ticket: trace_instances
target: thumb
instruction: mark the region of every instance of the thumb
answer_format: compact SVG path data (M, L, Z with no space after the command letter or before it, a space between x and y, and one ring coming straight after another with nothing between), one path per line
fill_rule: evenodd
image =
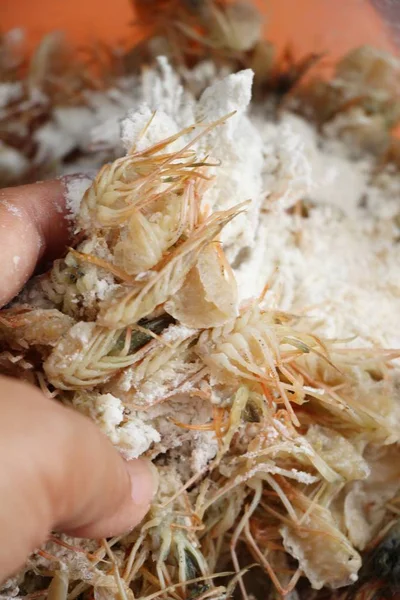
M9 575L21 566L31 552L45 541L50 531L57 530L79 537L107 537L129 530L143 518L147 511L157 486L154 468L147 460L124 461L104 435L85 417L45 397L36 388L0 376L0 495L2 507L0 514L0 580Z

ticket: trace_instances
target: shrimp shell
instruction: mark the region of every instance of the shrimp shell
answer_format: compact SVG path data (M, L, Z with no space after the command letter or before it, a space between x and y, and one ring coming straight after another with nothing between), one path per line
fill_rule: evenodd
M338 528L329 509L319 504L312 505L312 501L296 489L291 495L291 501L298 515L305 520L302 522L285 525L280 529L283 539L283 544L287 552L299 561L299 565L311 583L314 589L321 589L324 585L335 589L353 583L357 578L357 574L361 566L361 557L351 544L348 539ZM280 481L283 489L294 489L288 483Z
M187 274L195 264L202 249L216 237L225 225L242 212L243 204L227 211L216 213L206 222L196 230L188 240L180 245L167 263L138 293L129 291L109 302L104 303L100 308L99 322L106 327L122 327L136 322L149 314L158 306L165 302L180 289Z
M5 340L18 347L27 348L32 345L55 346L61 336L65 334L70 328L74 322L72 318L55 309L37 309L27 305L20 305L15 307L0 311L0 341Z
M195 182L190 180L185 183L185 188L178 193L172 192L166 193L158 203L154 202L148 215L136 209L129 220L126 230L121 233L121 239L116 245L113 252L116 264L120 266L129 274L137 274L153 268L162 258L165 252L178 241L183 232L191 232L193 219L196 223L199 215L193 216L196 211L195 205Z
M279 345L274 328L273 318L266 313L261 313L257 306L252 306L237 318L223 327L217 328L202 334L197 345L197 351L205 363L209 365L214 375L223 382L231 384L232 376L239 379L258 381L269 378L272 369L279 359Z
M129 355L126 351L119 354L114 353L118 342L124 330L120 329L113 330L105 329L93 323L79 322L70 329L68 333L57 345L44 363L44 370L51 384L60 389L69 390L85 388L90 389L106 381L114 374L132 364L137 360L135 353Z
M66 571L56 571L51 583L48 589L47 596L47 600L67 600L69 580L68 575Z
M238 298L236 281L229 264L224 257L222 250L217 243L209 245L200 253L197 264L189 273L182 288L166 303L166 310L186 326L196 328L207 328L223 325L238 314Z

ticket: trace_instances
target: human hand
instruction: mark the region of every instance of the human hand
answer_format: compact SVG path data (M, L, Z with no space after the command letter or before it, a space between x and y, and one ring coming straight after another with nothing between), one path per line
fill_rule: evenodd
M127 531L138 523L146 513L157 486L153 468L147 460L124 461L105 436L85 417L44 396L39 390L26 384L4 377L0 378L0 581L22 566L28 555L45 541L51 531L57 530L79 537L106 537ZM41 183L0 190L0 254L1 260L0 307L9 301L21 288L42 260L53 258L63 251L68 242L68 224L65 218L64 185L59 181Z

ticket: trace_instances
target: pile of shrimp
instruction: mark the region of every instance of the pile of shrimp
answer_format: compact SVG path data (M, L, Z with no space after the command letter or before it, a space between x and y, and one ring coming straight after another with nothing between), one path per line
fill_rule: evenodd
M398 166L398 139L392 138L391 133L400 122L400 62L398 58L388 53L366 45L352 50L341 59L336 66L333 78L329 82L314 76L299 92L299 98L303 103L303 112L316 121L327 134L333 126L336 134L348 142L354 154L367 152L380 157L386 161L393 160Z
M396 399L393 361L400 354L392 350L346 348L344 342L318 338L304 319L269 307L265 290L261 297L239 305L235 278L218 237L224 226L247 208L245 204L217 213L203 199L212 182L212 156L196 156L195 143L210 130L223 127L229 115L212 124L196 124L142 151L133 146L126 156L104 166L85 194L76 221L76 242L63 259L57 260L49 272L34 279L13 306L0 312L0 371L39 386L45 394L92 417L125 457L150 456L160 473L160 490L144 522L129 534L99 542L56 535L32 555L24 568L9 585L19 588L19 597L63 600L81 598L134 600L229 598L237 585L244 599L249 599L247 570L256 569L262 573L264 597L271 584L281 597L290 593L304 576L314 589L337 588L355 583L363 561L351 534L353 514L347 508L353 485L368 481L377 448L380 460L400 441L400 415ZM106 418L111 406L121 412L119 423ZM193 459L206 444L207 454L200 467ZM146 445L135 447L135 431L146 435ZM380 520L386 528L391 524L390 511Z

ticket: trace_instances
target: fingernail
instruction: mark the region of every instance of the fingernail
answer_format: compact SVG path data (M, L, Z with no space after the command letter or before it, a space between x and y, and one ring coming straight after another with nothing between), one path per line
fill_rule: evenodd
M152 462L146 459L138 459L136 460L128 461L127 466L131 481L131 496L135 504L140 505L147 505L152 501L158 490L159 478L157 469Z

